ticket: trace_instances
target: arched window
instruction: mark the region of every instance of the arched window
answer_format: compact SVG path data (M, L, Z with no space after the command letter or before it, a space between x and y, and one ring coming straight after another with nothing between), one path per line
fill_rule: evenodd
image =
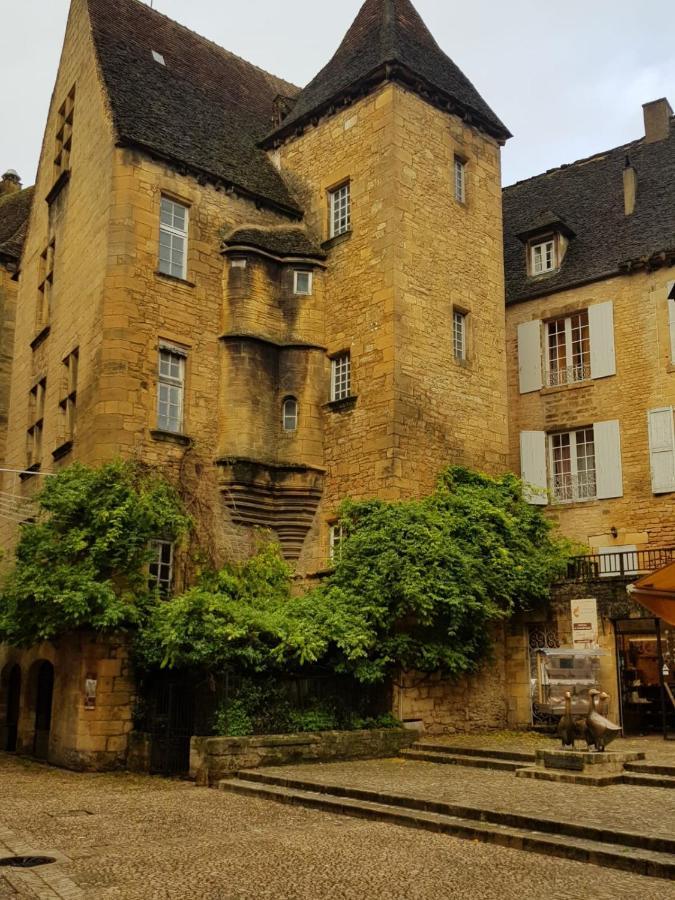
M297 430L298 424L298 402L296 398L292 397L288 397L284 400L282 409L283 427L284 431L289 432Z

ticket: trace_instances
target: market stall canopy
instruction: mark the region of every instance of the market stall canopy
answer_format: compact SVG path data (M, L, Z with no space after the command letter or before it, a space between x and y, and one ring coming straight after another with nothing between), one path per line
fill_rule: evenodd
M653 614L670 625L675 626L675 561L643 577L627 588L630 596Z

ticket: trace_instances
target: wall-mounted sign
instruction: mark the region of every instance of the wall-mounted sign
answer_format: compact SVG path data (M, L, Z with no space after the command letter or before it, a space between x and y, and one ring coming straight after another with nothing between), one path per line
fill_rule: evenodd
M591 649L597 647L598 639L598 627L597 604L596 599L571 600L572 636L573 645L575 649Z
M88 673L85 679L84 698L84 705L85 709L94 709L96 706L97 678L96 673Z

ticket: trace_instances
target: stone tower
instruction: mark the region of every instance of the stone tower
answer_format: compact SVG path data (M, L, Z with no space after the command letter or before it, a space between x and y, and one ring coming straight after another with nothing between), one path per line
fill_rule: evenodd
M439 470L454 462L497 473L506 469L507 438L500 148L510 134L464 75L442 51L409 0L367 0L332 59L295 100L266 145L288 184L296 191L311 227L321 238L329 259L325 283L326 344L328 358L351 358L351 399L328 404L324 434L327 477L322 513L329 518L343 496L398 498L423 495L432 488ZM347 192L350 206L347 228L335 218L335 205Z

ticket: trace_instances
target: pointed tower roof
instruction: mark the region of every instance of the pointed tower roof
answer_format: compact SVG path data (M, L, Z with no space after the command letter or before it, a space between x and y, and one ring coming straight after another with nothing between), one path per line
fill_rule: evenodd
M286 136L307 122L329 111L331 107L386 80L401 82L442 107L460 115L499 140L504 141L512 135L481 97L477 90L438 45L410 0L366 0L352 25L332 59L300 93L290 113L265 143L274 142Z

